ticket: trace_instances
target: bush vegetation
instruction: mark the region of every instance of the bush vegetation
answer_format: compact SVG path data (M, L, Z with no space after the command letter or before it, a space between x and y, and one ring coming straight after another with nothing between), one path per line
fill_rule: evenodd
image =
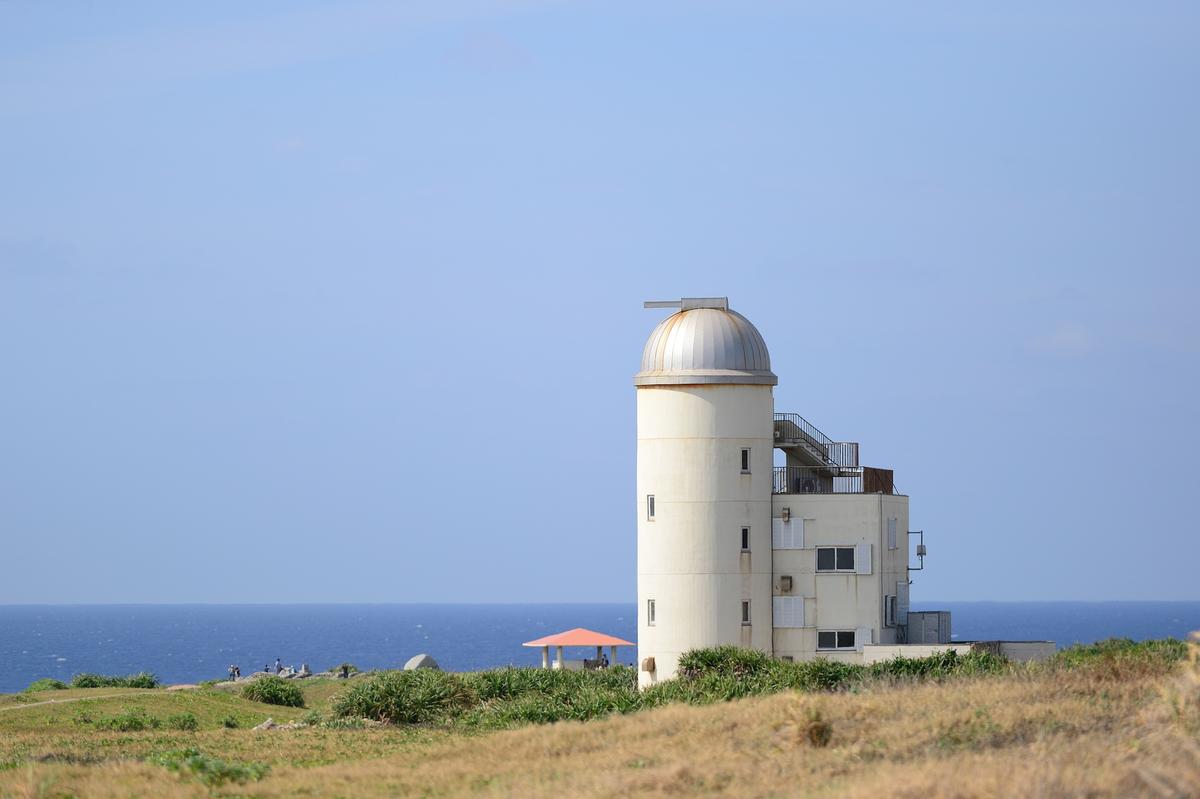
M157 718L150 716L144 709L134 708L115 716L101 718L93 722L96 729L124 732L132 732L159 729L163 723Z
M824 660L785 662L755 650L728 646L687 652L680 660L678 677L639 692L636 671L623 665L597 671L578 671L508 668L459 675L430 670L380 672L354 685L333 703L333 713L340 718L365 718L395 724L454 724L478 728L498 728L566 720L585 720L615 713L621 714L672 703L705 704L785 691L826 692L846 689L871 681L931 680L999 673L1010 667L1006 659L980 651L961 656L952 651L920 659L901 658L867 666Z
M1140 641L1140 642L1127 638L1111 638L1091 644L1077 644L1058 652L1052 662L1055 666L1068 668L1105 662L1124 661L1133 661L1152 664L1174 664L1186 658L1188 653L1188 645L1184 642L1174 638Z
M424 723L451 719L478 702L477 695L467 687L465 679L458 675L430 669L418 669L410 671L394 671L384 672L355 685L334 702L334 712L341 717L369 718L389 723L404 724Z
M269 766L259 763L240 763L224 761L207 755L194 748L186 748L165 753L157 758L157 762L170 770L186 775L191 775L209 787L217 787L229 782L242 783L261 780L269 771Z
M86 673L77 674L73 677L70 687L75 688L139 688L150 689L159 687L160 683L155 675L145 672L124 676L110 676Z
M199 721L195 715L189 711L169 716L166 720L166 725L168 729L184 731L195 731L199 729Z
M30 693L54 690L61 690L66 689L70 686L59 680L51 678L43 678L31 683L24 691Z
M302 690L298 684L274 675L259 678L247 683L242 691L243 698L268 704L292 707L304 707L305 703Z

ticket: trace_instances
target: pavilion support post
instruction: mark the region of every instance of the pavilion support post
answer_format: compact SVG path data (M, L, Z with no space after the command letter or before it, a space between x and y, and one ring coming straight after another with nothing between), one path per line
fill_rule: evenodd
M595 659L598 664L601 659L602 655L602 646L597 644L596 649L596 654Z
M550 669L549 654L549 646L547 645L542 647L542 669Z
M560 670L562 669L564 664L563 657L563 646L556 646L556 667Z
M617 646L613 644L610 648L610 665L616 666L617 662Z

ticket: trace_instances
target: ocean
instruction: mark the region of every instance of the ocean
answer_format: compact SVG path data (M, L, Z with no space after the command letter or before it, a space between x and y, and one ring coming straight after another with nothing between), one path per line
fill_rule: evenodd
M348 661L362 669L398 667L414 654L429 653L447 670L473 670L506 665L534 666L540 664L540 650L521 647L524 641L575 627L587 627L636 642L634 604L451 605L447 604L149 605L0 605L0 692L16 692L40 677L68 680L79 671L118 675L148 670L169 684L225 677L229 664L238 664L245 675L279 659L298 668L304 662L317 672ZM1200 602L929 602L914 604L913 610L951 610L955 639L1050 639L1062 646L1117 636L1139 639L1184 635L1200 628ZM619 662L632 663L636 654L632 648L620 649Z

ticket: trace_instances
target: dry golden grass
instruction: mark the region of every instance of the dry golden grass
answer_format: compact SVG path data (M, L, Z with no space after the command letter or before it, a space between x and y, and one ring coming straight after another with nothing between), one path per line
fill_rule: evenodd
M825 695L787 694L703 707L678 706L586 723L564 723L484 735L419 736L389 752L375 740L382 731L299 730L267 733L229 731L241 750L278 764L262 782L218 787L214 795L273 797L310 796L671 796L714 795L746 797L1040 797L1200 797L1200 643L1192 643L1192 659L1169 673L1149 665L1110 663L1069 670L1033 670L1006 676L933 684L880 686L857 693ZM213 795L203 786L145 762L106 759L98 763L37 762L0 772L0 797L125 796L199 797ZM312 766L294 764L300 753L331 746L330 735L353 759Z

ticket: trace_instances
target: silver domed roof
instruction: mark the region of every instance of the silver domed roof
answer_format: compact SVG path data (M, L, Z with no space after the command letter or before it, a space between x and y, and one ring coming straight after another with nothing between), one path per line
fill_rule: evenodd
M709 303L683 300L679 305L682 309L662 321L650 335L644 349L640 371L634 378L635 385L728 384L776 385L779 379L770 369L769 353L761 334L745 317L729 309L724 298ZM649 307L664 307L666 303L648 304Z

